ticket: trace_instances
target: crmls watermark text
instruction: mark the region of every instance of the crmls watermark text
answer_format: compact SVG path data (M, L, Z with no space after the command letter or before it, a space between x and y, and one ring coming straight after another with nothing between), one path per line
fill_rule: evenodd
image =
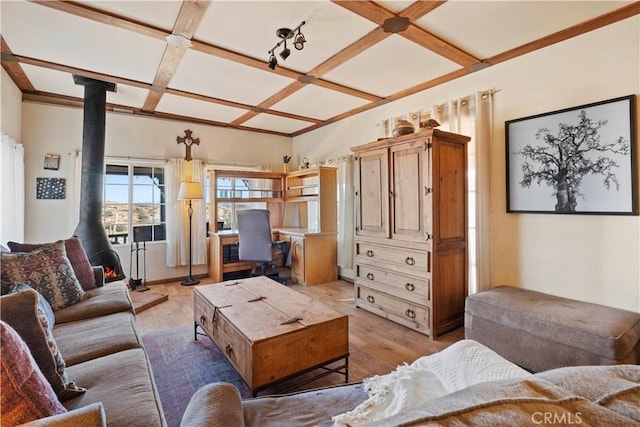
M554 412L534 412L531 417L532 422L537 425L577 425L582 424L581 412L578 412L573 413L567 412L558 413Z

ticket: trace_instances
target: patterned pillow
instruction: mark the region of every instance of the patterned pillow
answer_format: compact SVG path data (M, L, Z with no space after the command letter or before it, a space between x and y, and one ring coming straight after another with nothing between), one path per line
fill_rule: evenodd
M93 289L97 287L94 272L81 242L75 235L74 237L64 240L65 247L67 255L75 274L83 289L88 290ZM11 241L7 243L12 252L31 252L47 244L37 244L19 243Z
M50 385L39 369L27 346L17 333L5 322L0 321L0 341L2 349L0 353L0 387L2 391L0 395L0 416L3 425L17 425L53 415L65 413L66 409L61 405Z
M0 318L18 333L29 349L40 370L51 386L53 390L57 395L59 400L65 400L76 396L87 390L77 386L74 382L69 380L65 370L66 366L52 334L48 328L46 317L38 315L37 306L37 292L32 289L7 295L0 297Z
M67 257L64 242L60 240L56 242L44 245L40 248L28 253L18 253L0 254L1 268L1 277L3 281L24 283L32 287L45 297L54 311L74 304L88 298L77 279Z
M55 316L52 309L50 305L44 297L38 292L38 315L46 317L47 324L49 331L52 331L55 324ZM29 290L34 290L30 286L20 283L9 283L2 281L1 283L0 294L5 295L22 291Z

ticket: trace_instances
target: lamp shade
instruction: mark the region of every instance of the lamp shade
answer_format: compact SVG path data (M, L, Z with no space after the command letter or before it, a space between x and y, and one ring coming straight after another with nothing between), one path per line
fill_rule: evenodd
M200 182L181 182L178 195L178 200L194 200L203 199L203 195Z

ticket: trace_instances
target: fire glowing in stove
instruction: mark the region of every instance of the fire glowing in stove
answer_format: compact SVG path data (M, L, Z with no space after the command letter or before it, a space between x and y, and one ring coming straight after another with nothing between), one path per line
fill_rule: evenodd
M116 271L115 268L106 266L105 268L104 266L104 273L105 279L114 279L118 276Z

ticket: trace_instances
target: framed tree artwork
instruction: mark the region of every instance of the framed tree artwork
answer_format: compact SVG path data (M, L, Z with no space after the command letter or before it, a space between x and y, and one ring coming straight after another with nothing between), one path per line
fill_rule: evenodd
M507 191L507 212L515 213L603 214L610 215L638 215L635 104L635 94L613 99L513 120L505 122Z

